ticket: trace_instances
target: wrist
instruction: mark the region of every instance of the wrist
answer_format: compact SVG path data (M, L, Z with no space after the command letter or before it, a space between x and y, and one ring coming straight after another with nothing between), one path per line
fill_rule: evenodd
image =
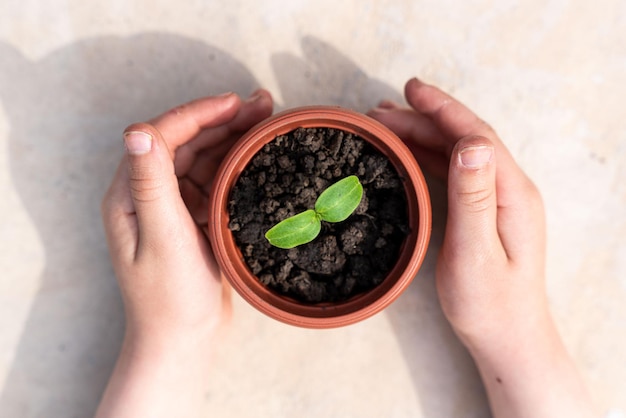
M558 334L547 303L540 302L532 305L527 303L524 308L509 310L500 314L496 317L486 318L474 326L465 328L453 327L458 337L472 354L479 355L483 353L498 352L505 352L510 349L518 350L522 347L535 350L550 345L552 340L558 339Z
M585 417L597 416L594 404L585 384L561 339L551 316L547 310L528 319L528 324L516 324L498 335L489 335L464 342L477 366L488 393L491 406L494 416L513 417L550 417L554 416Z
M462 341L478 365L497 369L506 368L510 365L527 367L533 364L548 363L554 352L562 348L559 336L551 317L547 317L526 323L512 324L508 327L497 332L486 332L482 335L474 335L461 337Z
M212 350L213 340L209 336L203 335L188 336L177 338L170 334L166 339L162 334L153 335L127 331L117 363L98 410L97 417L125 417L146 416L161 417L178 416L182 417L195 416L194 412L203 400L204 389L210 375L210 354Z
M166 327L134 327L129 324L125 334L120 356L127 356L141 362L158 362L162 364L175 361L184 363L184 359L208 358L207 354L213 350L216 331L213 327L196 327L192 329L168 329ZM200 353L204 354L198 357Z

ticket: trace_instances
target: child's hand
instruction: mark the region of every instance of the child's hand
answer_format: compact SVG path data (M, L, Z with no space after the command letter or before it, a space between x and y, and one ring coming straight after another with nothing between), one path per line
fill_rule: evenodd
M406 98L414 109L401 109L389 102L382 102L380 107L371 111L370 115L385 124L407 143L422 167L438 176L448 180L448 216L445 236L437 264L437 287L443 310L455 330L467 344L501 337L509 328L526 326L547 309L544 286L545 229L542 202L537 189L515 162L493 129L463 105L438 89L413 79L406 84Z
M126 309L128 329L134 333L146 333L168 337L219 322L222 314L221 287L220 275L204 232L207 224L208 196L212 179L219 163L235 140L256 123L270 115L272 111L272 102L268 92L261 91L248 102L242 102L236 94L200 99L176 108L148 122L129 126L124 135L127 154L123 159L102 205L104 223L114 268L120 285Z
M593 409L585 388L560 340L549 312L544 281L545 247L545 225L542 201L537 189L516 163L493 129L462 104L437 88L413 79L406 84L405 95L412 108L401 108L386 100L368 114L391 128L408 145L423 168L448 181L448 214L444 241L438 258L436 276L438 293L443 311L456 332L476 361L487 389L494 414L505 417L591 416Z
M192 408L195 400L202 399L201 383L207 376L205 365L215 328L224 318L224 308L230 301L222 296L220 273L205 234L208 212L207 196L218 164L232 145L244 132L272 113L272 99L268 92L260 90L245 102L234 94L200 99L174 109L146 123L134 124L127 128L124 135L127 152L103 201L102 212L111 257L124 302L127 324L125 339L121 354L99 410L100 416L185 416L182 406Z

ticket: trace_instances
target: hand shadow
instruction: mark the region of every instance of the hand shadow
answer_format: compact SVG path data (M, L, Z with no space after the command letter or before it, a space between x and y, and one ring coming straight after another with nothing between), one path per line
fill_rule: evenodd
M231 90L246 95L258 85L251 74L242 65L222 51L197 41L169 34L153 33L128 38L102 37L71 44L33 63L7 44L0 43L0 97L9 120L9 164L14 185L45 248L46 265L0 398L3 416L49 416L80 417L92 415L115 360L123 332L123 309L110 265L100 219L99 203L122 153L121 132L128 123L149 118L173 106L199 96ZM435 205L434 239L427 260L410 289L386 311L402 349L426 417L469 416L470 411L487 411L481 385L470 358L453 335L440 310L434 288L434 256L442 236L441 210ZM285 53L274 56L272 62L280 84L285 108L308 104L333 104L364 111L384 97L401 102L403 97L383 82L370 79L355 63L322 41L309 37L302 40L304 60ZM445 409L440 399L447 399Z
M455 336L440 308L434 282L436 256L441 244L444 230L446 206L445 185L427 176L432 199L433 213L433 230L429 251L420 271L407 291L385 311L400 345L425 417L433 418L457 416L470 417L481 417L490 416L486 395L478 373L470 356ZM272 57L272 65L280 86L285 108L311 104L324 104L337 105L363 112L376 105L382 99L389 99L399 103L405 103L402 95L382 81L370 78L357 64L328 44L313 37L304 37L301 43L304 57L300 58L290 54L278 54Z
M0 58L3 68L0 78L0 96L10 124L9 141L10 170L14 185L45 249L46 264L10 369L0 399L2 416L38 416L83 417L92 415L111 371L123 335L123 309L107 253L99 210L101 200L122 154L121 131L132 122L147 119L171 107L197 97L231 90L247 96L257 85L251 73L238 62L221 50L191 39L163 33L150 33L127 38L109 37L94 38L66 46L35 62L29 60L9 45L0 42Z
M372 79L352 61L328 44L308 35L302 39L301 44L304 55L303 59L287 53L275 54L272 58L272 66L278 80L285 108L307 105L336 105L362 112L376 106L381 99L385 98L400 103L404 100L402 95L380 80Z

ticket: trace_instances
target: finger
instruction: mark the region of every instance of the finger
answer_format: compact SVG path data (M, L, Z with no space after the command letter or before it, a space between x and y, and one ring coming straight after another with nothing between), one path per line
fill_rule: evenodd
M167 146L161 135L160 131L151 125L142 123L129 126L125 131L124 138L127 151L128 171L128 185L139 229L138 244L138 253L144 248L165 245L175 244L175 239L182 236L181 232L185 230L185 222L191 222L181 198L172 160Z
M208 222L208 198L200 189L197 185L187 178L183 178L179 180L179 185L181 196L191 216L196 224L200 226L205 226Z
M193 164L198 153L208 148L215 147L221 142L232 137L234 133L244 132L248 130L257 123L271 115L273 107L273 101L270 93L265 90L259 89L252 94L247 100L241 103L237 113L233 118L223 125L204 130L192 140L179 147L176 152L175 161L176 172L178 176L185 176Z
M395 109L400 108L400 105L399 105L395 102L391 100L385 99L384 99L379 102L378 107L384 109Z
M187 176L192 167L196 161L198 154L204 150L213 148L233 135L227 125L222 125L217 127L204 130L192 141L179 147L176 151L174 158L175 173L179 177Z
M212 148L201 150L206 159L204 163L201 159L196 158L192 166L188 175L194 181L201 186L201 191L208 196L214 178L220 163L233 146L240 138L242 132L246 132L259 122L271 116L273 108L273 102L272 97L268 91L260 89L253 93L242 105L236 117L226 125L230 133L229 137Z
M239 97L233 93L229 93L219 96L201 98L175 108L147 122L157 130L172 154L175 152L178 147L188 142L194 138L204 129L222 125L232 120L237 113L241 104Z
M529 197L537 194L533 184L517 164L508 150L491 127L482 120L464 105L436 87L428 85L416 79L408 80L405 89L406 99L414 109L430 119L452 145L456 144L462 137L481 136L487 138L493 145L498 158L498 163L496 169L496 183L498 210L498 227L503 245L511 259L523 254L529 240L538 241L532 228L527 228L528 223L520 221L531 213L535 216L543 217L539 210L528 210L527 203ZM535 220L527 219L531 224L535 224Z
M448 141L454 144L460 139L468 136L477 135L483 136L495 143L500 142L492 128L459 101L435 87L424 83L413 77L405 86L405 95L408 102L416 111L430 119Z
M450 163L448 182L448 215L445 239L445 245L450 253L459 255L465 260L472 260L479 265L495 256L505 256L498 234L497 223L498 210L496 188L496 153L493 143L485 137L474 136L461 139L453 151ZM465 262L460 259L460 265Z
M504 185L504 181L497 181L498 207L498 231L503 245L511 262L522 265L542 263L545 252L545 213L541 196L534 184L524 174L515 185L513 180L506 183L509 185ZM503 194L506 198L500 198Z
M444 180L448 179L449 163L449 159L445 154L423 147L411 143L407 143L408 148L410 149L420 167L432 175L439 179Z
M271 115L273 110L273 100L271 94L266 90L262 89L258 89L250 95L250 96L243 104L234 119L227 124L231 132L244 132L250 129L250 128Z
M443 179L447 178L448 170L448 155L452 148L435 127L430 120L410 109L401 109L397 107L379 107L369 111L368 115L382 123L394 132L409 148L422 168L439 178ZM381 104L391 106L390 103L381 102Z
M499 159L498 172L504 175L498 175L498 180L506 182L524 175L519 168L506 148L493 129L464 105L436 87L423 83L415 78L408 81L405 87L405 93L407 100L412 107L425 118L429 119L442 135L443 140L448 143L446 149L451 150L462 137L481 136L489 139L497 150Z
M233 145L240 137L236 135L232 135L226 140L221 142L213 148L207 149L195 155L195 158L191 167L188 171L186 177L199 187L201 192L208 195L214 177L221 162Z
M405 142L414 144L421 147L431 149L437 151L450 151L452 147L431 120L411 109L405 108L383 108L379 107L370 110L367 114L371 117L379 121L390 129Z

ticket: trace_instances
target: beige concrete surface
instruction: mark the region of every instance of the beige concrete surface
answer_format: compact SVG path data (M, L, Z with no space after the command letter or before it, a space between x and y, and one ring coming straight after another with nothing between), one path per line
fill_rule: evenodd
M544 0L264 1L153 1L3 0L0 4L0 350L0 417L84 417L92 414L115 359L123 331L122 306L106 250L98 205L122 151L120 133L127 124L153 115L173 105L198 96L232 90L246 95L259 85L273 92L279 109L305 104L335 103L364 111L384 97L400 100L404 81L415 75L441 86L467 103L496 128L545 197L549 233L548 288L553 311L566 343L603 409L617 418L626 410L626 56L626 3L622 0ZM342 329L316 332L284 326L262 316L236 297L233 326L216 357L212 382L206 391L206 417L489 417L485 395L470 357L455 338L441 313L434 288L433 265L443 232L443 191L440 183L431 182L436 218L431 250L412 287L391 307L368 321Z

